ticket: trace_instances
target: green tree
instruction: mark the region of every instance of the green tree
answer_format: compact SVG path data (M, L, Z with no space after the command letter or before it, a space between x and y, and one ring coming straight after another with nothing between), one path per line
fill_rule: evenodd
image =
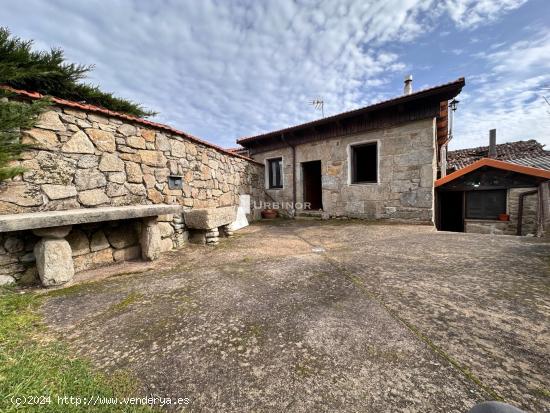
M10 166L10 163L18 158L21 153L27 146L20 143L20 131L23 129L28 129L33 127L39 114L49 103L48 99L44 99L36 101L31 104L10 100L8 100L9 94L4 91L0 91L0 181L11 178L25 171L23 168L16 166Z
M23 40L18 37L12 36L7 28L0 28L0 83L15 88L39 92L43 94L99 106L108 109L140 117L154 116L155 112L144 109L141 105L131 101L113 96L113 94L101 91L97 86L81 82L92 69L92 65L84 65L65 62L64 51L55 48L49 51L36 51L32 49L33 40Z
M150 116L156 114L142 108L139 104L123 99L115 97L110 93L102 92L98 87L81 82L93 67L65 62L63 51L59 49L53 49L49 51L32 51L32 42L12 36L7 28L0 27L0 86L7 86L80 102L84 102L120 112L140 117ZM30 103L18 98L3 87L0 91L0 181L11 178L23 172L23 168L11 165L12 161L16 160L27 146L20 143L20 131L33 127L39 114L49 105L48 98Z

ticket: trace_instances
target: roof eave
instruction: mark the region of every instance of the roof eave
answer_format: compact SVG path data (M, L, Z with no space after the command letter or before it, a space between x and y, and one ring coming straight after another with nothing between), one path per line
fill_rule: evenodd
M509 162L501 161L489 158L483 158L469 165L435 181L434 186L439 187L448 183L458 178L476 170L484 166L487 166L503 170L505 170L545 179L550 179L550 171L542 169L520 165Z
M250 137L239 138L236 142L247 148L247 144L270 138L275 137L301 129L305 128L309 128L339 120L360 115L374 111L390 107L433 96L442 95L448 100L453 98L459 94L465 85L465 78L461 77L455 81L447 84L419 91L410 95L405 95L354 110L338 114L328 117L267 133Z

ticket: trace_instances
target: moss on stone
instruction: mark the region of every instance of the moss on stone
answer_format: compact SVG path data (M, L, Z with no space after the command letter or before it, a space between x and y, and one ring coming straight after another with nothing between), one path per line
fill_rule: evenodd
M113 305L106 311L111 313L115 312L116 313L121 312L130 306L138 301L139 301L139 299L143 297L143 295L139 293L134 292L130 292L124 299Z

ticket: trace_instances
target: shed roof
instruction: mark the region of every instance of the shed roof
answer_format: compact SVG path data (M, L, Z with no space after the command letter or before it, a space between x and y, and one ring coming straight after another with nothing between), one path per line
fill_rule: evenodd
M486 166L509 171L516 172L522 174L546 179L550 179L550 171L538 168L534 168L529 166L525 166L489 158L483 158L469 165L446 176L435 181L435 187L439 187L460 177L476 170L482 167Z
M510 160L510 162L515 163L519 165L528 166L541 169L550 170L550 151L546 155L530 157L515 159Z
M451 99L459 94L465 84L464 76L454 80L454 81L417 91L408 95L403 95L354 110L343 112L338 114L313 121L288 127L286 128L249 137L243 137L237 140L238 144L245 146L249 143L253 142L290 132L322 125L352 117L365 114L379 109L383 109L401 104L439 95L443 95L446 100Z

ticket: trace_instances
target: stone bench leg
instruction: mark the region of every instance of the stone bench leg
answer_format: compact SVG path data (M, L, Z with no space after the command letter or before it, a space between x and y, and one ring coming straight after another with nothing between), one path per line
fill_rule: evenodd
M219 240L219 233L218 228L207 229L205 234L206 238L206 244L211 245L213 245L218 244Z
M33 233L41 238L34 248L37 270L42 283L45 287L52 286L61 285L71 281L74 275L74 267L71 248L68 242L65 238L71 230L71 226L38 229L33 230Z
M187 240L189 235L187 231L185 231L185 226L183 220L182 214L175 214L173 217L172 225L174 229L174 238L175 244L178 249L184 246Z
M220 227L221 231L221 234L226 237L231 237L233 236L233 232L230 225L224 225Z
M143 220L142 224L142 228L140 237L140 241L142 254L142 258L145 260L155 260L159 258L161 249L160 246L161 242L161 238L160 229L158 224L157 217L148 217Z

